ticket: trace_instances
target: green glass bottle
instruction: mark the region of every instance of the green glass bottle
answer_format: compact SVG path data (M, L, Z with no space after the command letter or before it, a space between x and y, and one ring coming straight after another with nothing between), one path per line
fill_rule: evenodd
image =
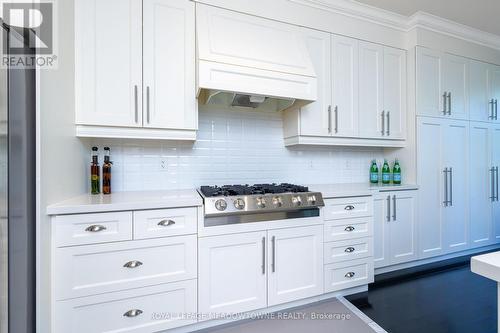
M376 160L372 160L372 163L370 169L370 183L377 184L379 180L379 171Z
M386 159L384 159L384 163L382 169L382 184L389 184L390 182L390 168L388 163Z
M392 174L393 172L393 184L400 185L401 183L401 168L398 159L396 159L394 164Z

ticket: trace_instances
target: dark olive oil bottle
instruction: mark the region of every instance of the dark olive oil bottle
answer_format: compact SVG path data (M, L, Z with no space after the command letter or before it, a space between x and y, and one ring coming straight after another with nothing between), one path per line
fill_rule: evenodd
M104 147L104 153L105 151L104 159L103 168L102 166L103 172L103 194L110 194L111 192L111 169L112 163L110 160L110 148L108 147Z
M91 179L91 194L99 194L100 192L100 170L98 160L98 148L96 147L92 147L92 153L90 181Z

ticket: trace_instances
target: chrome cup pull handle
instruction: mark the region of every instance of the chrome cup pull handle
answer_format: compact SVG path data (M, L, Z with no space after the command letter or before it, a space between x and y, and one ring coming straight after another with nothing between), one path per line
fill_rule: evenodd
M128 318L136 317L142 314L143 312L142 310L138 309L133 309L128 311L123 314L124 317L130 317Z
M355 251L355 248L353 247L349 247L345 249L346 254L347 253L351 253Z
M175 221L169 219L165 219L158 222L158 226L160 226L165 227L170 226L175 224Z
M91 225L85 229L85 231L90 232L98 232L106 230L106 227L101 225Z
M355 274L354 272L349 272L345 274L345 277L348 278L352 278L356 275Z
M348 232L351 232L355 230L356 229L352 226L347 226L344 230Z
M344 209L348 211L354 210L356 208L352 205L347 205Z
M128 268L135 268L143 265L143 263L139 261L135 260L131 260L133 261L130 261L124 264L123 267Z

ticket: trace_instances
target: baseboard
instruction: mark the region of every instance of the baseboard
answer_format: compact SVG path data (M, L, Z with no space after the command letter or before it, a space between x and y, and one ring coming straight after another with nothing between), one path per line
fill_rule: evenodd
M413 266L384 272L376 272L374 284L370 284L369 288L377 288L389 284L397 283L406 280L415 278L420 276L439 272L465 266L470 264L470 257L481 254L500 250L500 244L495 244L497 245L462 252L449 256L444 256L421 261L415 261ZM361 294L360 297L364 297Z

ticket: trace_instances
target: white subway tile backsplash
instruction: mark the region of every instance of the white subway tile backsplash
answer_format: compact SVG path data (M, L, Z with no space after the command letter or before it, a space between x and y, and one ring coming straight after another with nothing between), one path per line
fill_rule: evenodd
M194 188L208 184L253 183L268 182L290 182L300 184L360 182L368 181L368 173L371 159L381 160L383 156L382 149L372 148L312 147L297 147L285 148L283 141L283 125L281 113L232 110L201 106L199 114L199 129L196 143L184 142L152 141L105 139L94 139L89 141L89 146L98 145L101 152L104 146L110 146L113 165L112 187L114 191L134 190Z

